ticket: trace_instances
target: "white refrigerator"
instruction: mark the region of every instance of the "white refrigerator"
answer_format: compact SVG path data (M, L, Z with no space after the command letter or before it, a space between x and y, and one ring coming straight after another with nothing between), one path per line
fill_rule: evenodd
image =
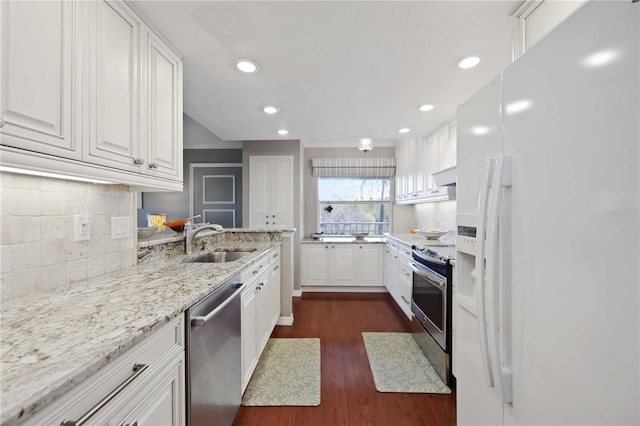
M458 108L457 246L456 341L457 414L459 424L599 424L640 424L640 229L639 225L640 163L640 68L640 4L629 1L591 1Z

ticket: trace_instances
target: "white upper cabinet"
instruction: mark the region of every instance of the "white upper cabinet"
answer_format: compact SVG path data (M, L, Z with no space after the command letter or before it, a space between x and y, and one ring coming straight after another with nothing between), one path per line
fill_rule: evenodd
M182 61L126 2L120 1L81 1L54 0L33 2L11 1L1 3L2 27L2 111L0 148L4 166L126 184L137 190L182 190Z
M1 54L1 102L2 144L72 159L79 159L81 154L78 146L73 105L74 87L77 77L76 67L78 63L76 43L72 33L78 28L74 21L76 7L75 3L64 1L30 2L24 1L2 1L0 8L2 49Z
M514 60L519 57L535 44L543 38L567 18L579 8L586 3L586 0L565 0L561 1L545 0L527 0L522 2L513 14L515 18Z
M135 171L140 170L139 162L143 162L138 124L138 116L140 108L140 76L139 61L140 55L141 21L121 4L116 2L96 1L90 3L90 30L87 38L89 42L86 51L90 57L89 72L87 76L89 99L88 117L90 146L87 161L94 163Z
M182 62L165 43L149 30L144 33L146 59L143 74L145 78L145 87L143 107L143 114L146 119L146 125L143 129L143 136L142 140L146 142L146 150L147 168L150 174L182 179Z
M405 204L434 201L443 201L455 198L455 190L448 187L438 187L433 178L432 174L456 166L456 126L454 122L442 127L426 138L399 140L396 144L397 171L396 176L396 203Z
M249 199L251 228L258 229L293 229L293 156L251 156L249 162L249 186L250 190Z

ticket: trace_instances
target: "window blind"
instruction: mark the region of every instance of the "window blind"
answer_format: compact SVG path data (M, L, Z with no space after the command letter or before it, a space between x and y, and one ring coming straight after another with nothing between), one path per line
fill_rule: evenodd
M395 158L385 157L376 158L374 157L367 157L363 158L311 158L313 177L359 177L363 178L372 177L391 177L395 176L396 168Z

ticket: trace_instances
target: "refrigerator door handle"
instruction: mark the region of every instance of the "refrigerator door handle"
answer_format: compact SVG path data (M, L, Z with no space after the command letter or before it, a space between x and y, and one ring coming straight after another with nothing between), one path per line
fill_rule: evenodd
M508 156L497 156L495 161L488 205L486 228L486 244L487 260L486 264L487 318L487 325L492 367L494 374L494 379L499 395L503 402L512 402L512 385L511 370L503 365L503 347L505 335L501 333L500 318L503 311L503 306L500 302L500 269L501 265L499 237L499 229L503 192L503 188L511 187L512 171L512 158ZM502 227L502 232L507 232L506 227ZM503 235L503 239L509 236Z
M486 284L485 267L485 237L489 191L494 168L494 161L492 157L485 160L485 165L478 202L477 231L477 250L475 262L475 268L472 272L476 282L475 292L478 317L478 326L482 364L486 383L488 387L494 387L494 380L491 362L489 352L487 322L487 317L485 303L485 288Z

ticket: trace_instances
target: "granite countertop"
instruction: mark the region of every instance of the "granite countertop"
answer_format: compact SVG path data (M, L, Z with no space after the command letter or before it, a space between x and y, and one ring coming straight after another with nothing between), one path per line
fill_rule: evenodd
M215 290L271 248L280 245L280 242L231 242L215 249L239 250L255 248L255 252L233 262L217 264L209 263L183 263L185 259L200 256L203 252L182 256L170 261L148 263L57 288L51 291L18 300L0 312L0 328L2 336L0 351L1 410L0 424L22 422L49 404L154 331Z
M334 244L334 243L341 244L382 244L386 243L386 237L382 236L374 237L366 237L363 239L357 239L351 236L337 236L333 237L324 237L317 239L307 238L303 239L302 244L325 244L329 243Z

